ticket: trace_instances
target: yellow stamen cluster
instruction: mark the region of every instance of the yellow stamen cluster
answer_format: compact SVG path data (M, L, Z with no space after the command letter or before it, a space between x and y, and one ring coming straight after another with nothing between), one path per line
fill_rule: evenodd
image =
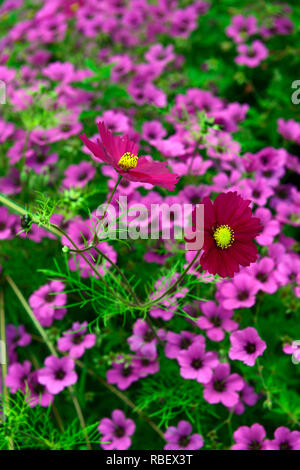
M217 228L213 234L214 240L215 238L216 245L222 249L226 249L231 246L234 241L234 231L227 225L222 225Z
M80 7L79 3L75 2L77 3L73 3L70 7L71 11L75 13L79 8Z
M121 158L118 163L119 166L124 170L128 170L136 168L138 161L138 156L137 156L128 152L126 152Z

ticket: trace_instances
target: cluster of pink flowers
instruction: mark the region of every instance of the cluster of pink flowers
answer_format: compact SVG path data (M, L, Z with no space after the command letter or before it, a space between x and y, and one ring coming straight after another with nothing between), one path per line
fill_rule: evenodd
M250 427L246 426L242 426L235 431L233 435L235 443L232 447L233 450L300 450L300 431L291 431L286 427L282 426L277 428L274 433L274 440L266 439L266 431L262 425L255 423Z
M75 384L79 378L75 370L75 364L74 360L82 356L86 349L92 348L95 344L96 340L95 334L87 334L87 322L80 323L75 322L70 330L63 333L62 337L58 339L58 350L67 353L65 357L60 357L53 355L47 357L44 362L44 367L36 369L32 371L32 364L27 360L23 363L19 362L17 354L15 350L17 346L26 346L30 343L31 338L22 325L16 329L13 325L7 325L7 336L9 356L9 363L8 372L5 380L6 386L10 388L11 393L15 393L19 390L23 392L30 407L40 406L47 407L53 402L54 396L62 392L65 388Z
M287 15L291 11L286 11L285 15L270 17L268 19L268 26L263 24L259 25L255 16L244 16L240 14L233 17L230 24L226 29L226 33L236 44L239 55L235 58L235 62L239 65L244 65L252 68L256 67L267 58L269 53L267 48L261 39L267 39L276 35L287 35L292 33L293 29L293 24ZM261 37L247 44L246 41L250 40L251 36Z

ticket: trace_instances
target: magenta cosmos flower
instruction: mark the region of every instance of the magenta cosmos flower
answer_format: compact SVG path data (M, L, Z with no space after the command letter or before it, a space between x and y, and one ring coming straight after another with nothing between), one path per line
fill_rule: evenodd
M86 349L92 348L95 344L96 338L95 334L86 334L88 322L84 322L81 324L78 322L74 322L72 326L71 330L64 332L62 337L58 339L58 350L64 352L68 352L69 356L73 358L77 358L81 357L84 353Z
M194 379L201 383L207 383L211 380L213 373L212 369L219 363L217 353L213 352L205 352L205 343L203 337L200 336L199 340L193 344L185 351L180 352L178 356L178 362L180 366L180 374L183 378L188 379Z
M39 370L38 380L40 384L45 385L49 393L53 394L57 394L61 392L64 388L69 386L75 384L77 380L77 375L75 371L74 372L75 365L74 361L68 357L59 358L55 356L48 356L45 361L45 368Z
M274 433L274 440L266 440L267 450L300 450L300 431L291 431L287 428L282 426L276 429Z
M115 409L112 413L112 419L107 418L103 418L100 422L98 428L99 432L103 435L102 439L101 447L106 450L125 450L129 448L131 444L131 439L129 436L133 435L136 427L134 421L125 417L125 415L122 410Z
M260 338L255 328L249 327L243 330L239 330L231 334L230 339L231 344L231 348L229 351L229 358L232 360L240 360L244 363L249 366L253 366L255 363L257 357L262 355L267 346L265 342Z
M171 191L175 189L175 186L179 178L178 175L170 173L166 162L158 162L150 161L145 157L142 156L138 157L138 145L134 142L129 140L128 135L121 137L115 136L108 130L103 122L98 122L98 128L101 138L101 142L98 138L97 143L92 142L83 134L79 136L88 149L92 152L94 160L99 162L99 160L109 164L122 176L131 181L148 183L166 188Z
M244 426L239 427L234 433L233 436L236 443L232 446L232 450L266 450L267 448L266 442L265 440L266 432L263 426L257 423L256 423L251 426L252 427Z
M237 374L230 374L230 367L228 363L220 363L216 368L212 378L208 384L206 384L203 393L204 398L208 403L213 404L222 403L224 406L231 407L235 406L239 400L239 396L238 392L241 391L244 386L244 382L241 376Z
M164 447L165 450L196 450L202 447L204 442L202 436L199 434L192 434L192 427L190 423L184 420L180 420L177 427L172 426L168 428L164 435L167 443Z
M213 204L207 196L202 201L204 208L204 238L203 253L200 259L200 263L203 269L214 275L217 274L223 277L233 277L235 272L239 272L240 266L247 266L256 261L258 255L258 251L253 241L263 228L260 224L259 219L252 216L251 209L248 207L251 201L245 200L235 192L229 192L218 195ZM196 213L194 209L192 220L194 233L202 229L196 226Z

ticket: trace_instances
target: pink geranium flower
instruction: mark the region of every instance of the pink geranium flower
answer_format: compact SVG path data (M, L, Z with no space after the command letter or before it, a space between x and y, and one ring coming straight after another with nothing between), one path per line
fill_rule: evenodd
M267 449L265 437L266 437L266 432L263 426L255 422L251 427L246 426L242 426L237 429L233 434L234 439L236 443L232 446L232 450L263 450Z
M176 428L175 426L170 426L166 431L164 435L167 443L164 447L165 450L195 450L199 449L203 446L204 442L202 436L199 434L192 434L192 426L188 421L180 420Z
M63 389L76 383L78 378L76 372L74 371L75 363L72 358L66 357L59 358L52 355L47 357L45 361L45 367L39 370L38 378L38 382L46 387L47 391L51 394L56 394L60 393Z
M102 440L101 447L106 450L125 450L129 448L131 444L131 437L134 433L136 427L134 421L126 417L124 413L120 409L115 409L112 413L112 419L106 417L101 420L98 427L99 432L102 434Z
M231 344L231 348L229 351L229 358L232 360L239 360L249 366L253 366L258 356L262 355L267 346L265 342L260 338L255 328L249 327L243 330L239 330L231 334L230 339Z

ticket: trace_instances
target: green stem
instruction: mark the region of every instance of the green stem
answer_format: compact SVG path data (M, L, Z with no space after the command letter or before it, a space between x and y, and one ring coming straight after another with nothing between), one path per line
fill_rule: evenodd
M0 204L2 204L21 216L27 215L29 213L32 218L32 222L40 225L46 230L50 232L59 237L62 235L58 232L58 231L54 225L39 224L39 222L36 217L27 210L20 206L18 204L11 200L1 193L0 194Z
M170 293L176 289L176 288L182 281L200 254L200 249L176 282L157 298L149 302L142 304L141 303L137 304L128 302L119 296L117 296L120 301L124 304L130 307L143 310L157 304L159 302L163 299ZM66 232L59 227L53 224L48 225L44 224L39 224L44 228L59 237L64 236L71 242L75 249L71 251L78 252L89 266L102 281L110 293L116 298L116 294L104 280L99 274L97 270L88 260L70 237ZM0 193L0 203L2 203L16 212L22 215L29 213L27 211ZM116 184L110 196L108 203L109 204L118 185L121 180L122 176L120 175ZM38 223L37 219L33 217L33 222ZM88 247L85 251L93 247ZM113 263L110 259L110 262L113 266Z
M197 259L199 255L201 250L198 250L196 254L192 260L184 271L175 283L172 285L162 294L156 299L148 303L143 305L144 308L148 308L154 305L155 305L161 300L169 294L175 291L176 287L180 284L186 275Z
M61 235L65 236L75 248L75 250L71 250L74 252L79 254L89 266L92 270L102 282L105 286L108 291L114 296L112 297L117 297L120 301L128 306L133 307L135 307L135 304L132 304L124 301L124 299L117 295L113 290L106 282L95 267L93 265L86 257L83 252L78 252L78 248L76 244L72 239L64 230L57 226L53 226L59 231L60 231ZM96 247L90 245L89 249L94 248Z
M41 336L48 347L49 351L54 355L57 356L56 350L55 349L51 343L44 329L36 318L32 310L21 292L13 280L9 275L5 275L5 278L12 289L19 300L24 309L27 313L31 319L31 320Z
M25 310L28 314L44 341L52 355L58 357L56 350L50 341L43 327L39 323L29 305L21 292L13 280L9 275L6 275L5 278L19 300ZM89 450L92 450L91 445L89 441L88 435L86 431L86 426L82 412L77 398L74 391L73 387L68 387L74 406L76 412L85 437L86 443Z
M2 341L1 348L1 365L2 377L3 399L3 417L4 419L9 416L9 393L5 381L7 374L7 365L6 342L6 329L5 320L4 297L4 292L2 288L0 291L0 329L1 343ZM14 446L12 438L9 435L8 440L8 444L9 450L14 450Z
M114 394L119 397L122 401L139 414L142 419L146 420L155 432L163 439L165 439L162 431L158 427L148 416L144 414L142 410L138 409L136 405L122 392L118 389L109 383L104 379L98 375L96 375L94 371L90 369L86 369L90 376L94 376L100 383ZM76 364L80 367L84 366L82 362L78 360L75 360Z
M100 251L97 247L93 247L97 253L101 256L113 266L120 275L122 278L127 287L128 290L132 296L135 300L138 305L141 305L141 303L137 296L131 287L131 286L123 272L106 254Z
M118 179L110 195L108 200L104 211L100 219L100 221L102 221L106 214L107 209L119 184L123 176L121 175L119 175Z

